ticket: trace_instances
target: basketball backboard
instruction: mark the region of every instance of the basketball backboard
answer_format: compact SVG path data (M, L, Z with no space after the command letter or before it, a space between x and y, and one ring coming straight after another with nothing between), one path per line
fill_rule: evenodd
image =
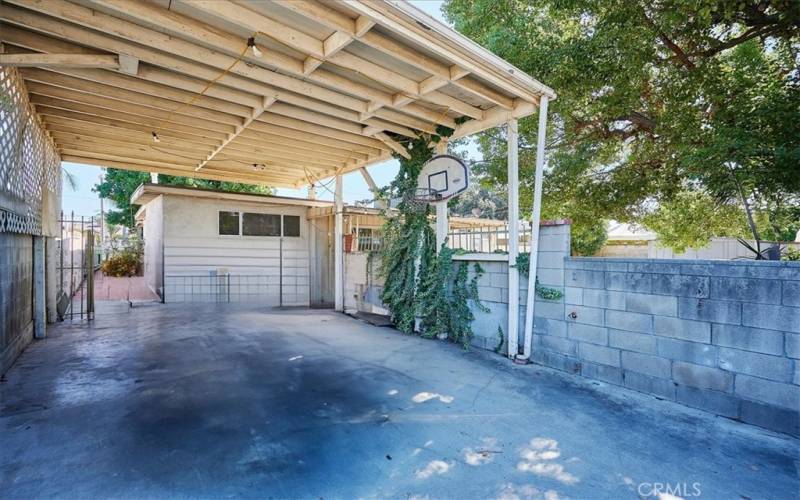
M454 156L443 154L431 158L423 167L418 178L418 192L427 193L436 200L425 200L428 201L445 201L465 191L469 185L468 167L460 159Z

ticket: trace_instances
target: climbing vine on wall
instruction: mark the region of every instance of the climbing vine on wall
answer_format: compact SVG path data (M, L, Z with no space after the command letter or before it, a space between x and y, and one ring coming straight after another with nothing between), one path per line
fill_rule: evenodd
M537 277L535 285L536 294L541 298L548 300L560 300L563 296L563 292L555 288L541 286ZM530 261L530 252L522 252L518 254L515 265L518 269L520 276L527 277L529 273Z
M396 327L406 333L414 333L419 319L419 330L423 337L443 337L467 347L472 336L471 323L474 317L468 305L471 300L481 309L477 291L477 281L483 272L479 265L474 265L472 278L466 263L455 267L452 259L453 251L445 245L437 252L435 235L430 223L431 207L414 201L418 176L423 166L434 154L432 145L440 140L439 136L448 137L453 130L440 127L438 136L423 136L405 143L411 158L396 156L400 163L400 169L396 178L381 195L386 201L397 200L397 211L387 212L383 229L383 245L381 251L381 273L385 281L380 300L389 308Z

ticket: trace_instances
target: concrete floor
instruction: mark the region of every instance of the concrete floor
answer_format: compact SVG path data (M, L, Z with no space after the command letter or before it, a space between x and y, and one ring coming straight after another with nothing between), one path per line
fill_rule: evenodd
M374 327L329 311L307 310L272 311L233 305L150 305L129 309L123 306L99 311L93 326L59 324L47 340L34 343L20 358L0 387L0 498L68 497L73 498L235 497L312 498L400 497L431 498L635 498L653 493L653 483L669 484L675 493L711 499L793 498L798 492L798 441L641 395L532 366L519 367L490 352L463 351L450 344L404 335L391 329Z

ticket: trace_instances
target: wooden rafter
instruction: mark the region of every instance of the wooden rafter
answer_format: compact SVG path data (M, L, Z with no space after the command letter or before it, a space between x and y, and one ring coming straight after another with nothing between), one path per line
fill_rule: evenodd
M175 0L170 4L121 0L4 0L0 5L0 42L5 43L5 62L18 61L32 104L64 157L186 175L293 186L354 170L389 158L392 153L409 154L395 136L415 137L436 132L437 124L455 128L457 138L534 112L540 96L553 92L532 79L517 78L509 65L496 63L486 52L472 54L468 43L425 26L426 20L414 17L400 0L324 2L313 0L253 4L212 0ZM254 33L260 57L248 48L246 33ZM102 65L74 65L80 60ZM461 124L460 116L472 119Z

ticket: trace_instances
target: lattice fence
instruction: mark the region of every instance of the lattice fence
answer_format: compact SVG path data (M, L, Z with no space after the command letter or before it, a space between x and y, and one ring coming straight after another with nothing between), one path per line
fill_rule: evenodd
M0 66L0 232L12 232L38 235L42 234L42 222L55 226L60 203L61 183L60 157L50 137L46 134L30 104L24 84L16 69Z

